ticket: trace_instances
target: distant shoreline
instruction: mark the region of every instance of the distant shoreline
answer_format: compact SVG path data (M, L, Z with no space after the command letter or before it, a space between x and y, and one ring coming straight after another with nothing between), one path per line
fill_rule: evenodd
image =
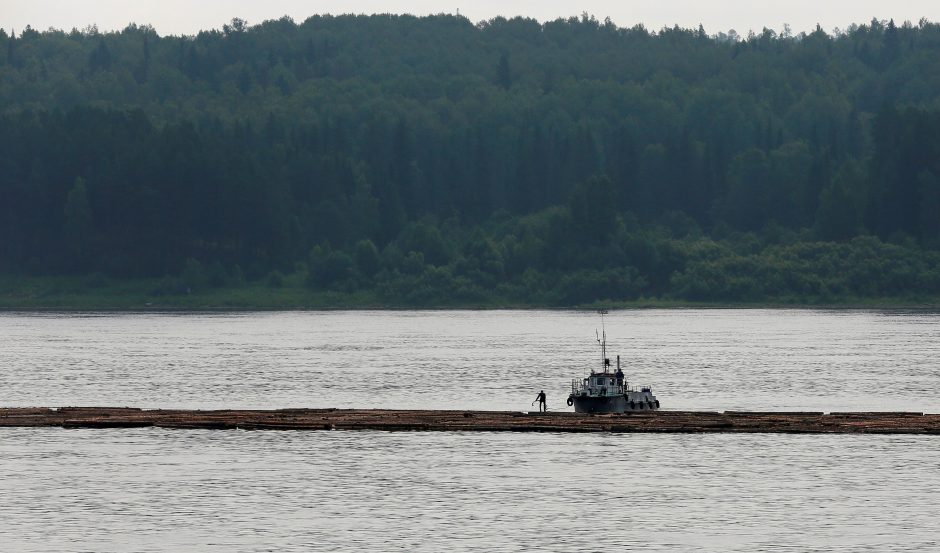
M485 301L466 301L414 303L384 299L373 291L361 291L350 293L311 290L300 286L271 287L259 282L236 287L211 288L186 294L150 294L156 280L149 279L118 281L102 286L87 286L77 279L65 277L24 277L4 281L0 287L0 312L72 312L91 311L114 312L156 312L203 311L207 312L380 310L387 311L416 310L549 310L610 309L736 309L909 310L940 310L940 298L903 297L893 298L848 298L836 301L827 301L817 298L794 298L747 301L692 301L663 298L644 298L633 300L604 300L585 304L565 305L514 301L498 298Z

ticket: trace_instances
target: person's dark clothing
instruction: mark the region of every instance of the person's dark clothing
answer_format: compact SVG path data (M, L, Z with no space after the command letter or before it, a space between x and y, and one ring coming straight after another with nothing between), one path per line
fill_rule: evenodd
M539 402L540 412L547 411L546 394L542 390L537 396L537 401Z

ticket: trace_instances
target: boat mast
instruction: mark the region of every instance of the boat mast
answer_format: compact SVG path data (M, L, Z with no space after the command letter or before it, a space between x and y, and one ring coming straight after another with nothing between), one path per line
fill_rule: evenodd
M602 324L602 332L600 341L601 345L601 362L602 372L606 372L607 368L606 363L606 331L604 321L604 317L608 312L605 310L600 310L599 312L601 316Z

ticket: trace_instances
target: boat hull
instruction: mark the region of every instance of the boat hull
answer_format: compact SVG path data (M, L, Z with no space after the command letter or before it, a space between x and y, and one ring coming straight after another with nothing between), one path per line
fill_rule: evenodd
M579 396L570 396L575 413L614 413L637 412L648 412L658 410L659 408L655 399L648 401L634 401L632 405L630 401L627 397L622 395L614 396Z

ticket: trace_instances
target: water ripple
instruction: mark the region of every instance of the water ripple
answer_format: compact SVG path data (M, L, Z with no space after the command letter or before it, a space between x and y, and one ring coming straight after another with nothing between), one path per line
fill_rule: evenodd
M150 428L130 430L5 429L0 434L0 539L5 551L363 551L553 551L627 549L655 551L936 551L940 528L935 512L940 468L934 437L746 435L608 435L455 433L175 431Z

